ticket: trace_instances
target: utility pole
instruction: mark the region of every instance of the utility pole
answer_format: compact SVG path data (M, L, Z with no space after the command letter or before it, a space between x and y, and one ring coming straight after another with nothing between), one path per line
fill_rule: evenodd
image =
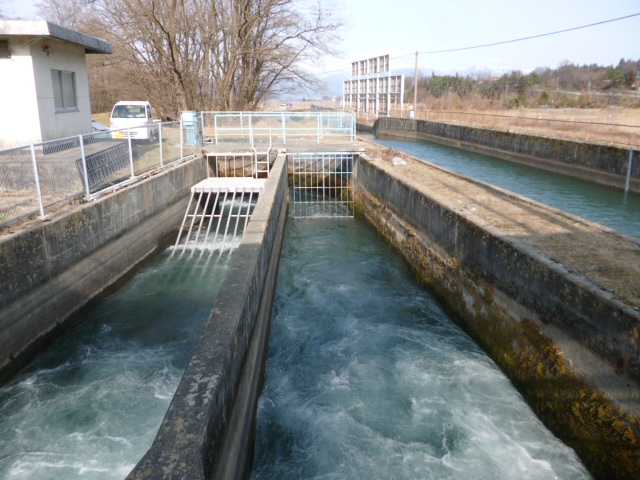
M415 66L414 87L414 98L413 105L414 115L417 115L417 97L418 75L418 51L416 51L415 54Z

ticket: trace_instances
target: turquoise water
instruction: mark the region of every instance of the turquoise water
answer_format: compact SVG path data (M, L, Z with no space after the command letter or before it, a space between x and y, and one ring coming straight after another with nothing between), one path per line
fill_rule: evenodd
M183 255L172 255L174 249L169 249L144 267L121 289L101 302L0 391L0 478L33 480L72 479L123 479L150 447L204 326L232 259L232 249L240 240L227 238L227 248L223 250L200 248L190 245Z
M368 139L385 146L390 147L460 173L498 186L554 207L571 213L635 237L640 237L640 195L628 194L616 189L601 186L497 159L490 157L432 143L402 140L376 139L372 136L364 136Z
M256 452L252 480L299 479L468 479L481 480L570 479L574 480L591 478L572 450L552 435L538 420L508 380L474 342L451 321L431 295L418 286L402 261L385 246L373 231L357 220L288 220L274 304L272 329L264 390L259 402Z

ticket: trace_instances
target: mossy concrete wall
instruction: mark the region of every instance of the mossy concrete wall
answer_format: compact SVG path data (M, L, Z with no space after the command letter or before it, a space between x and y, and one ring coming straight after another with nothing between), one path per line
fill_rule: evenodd
M171 479L242 479L249 477L252 461L255 414L263 376L270 326L272 304L288 206L288 191L285 154L280 154L277 158L251 217L202 335L170 405L153 445L127 478L128 480Z
M602 378L598 378L604 371L616 377L615 368L592 350L616 363L615 356L628 363L627 352L615 351L621 336L628 340L629 333L640 324L638 313L611 299L602 291L565 267L541 255L525 244L483 228L452 208L442 204L408 185L401 176L385 172L362 157L356 162L354 193L357 210L409 264L420 280L438 296L448 310L506 373L551 430L575 450L597 479L630 479L640 470L640 421L637 416L639 401L637 379L621 376L617 383L624 405L613 402ZM583 355L603 368L579 370L576 365L585 365ZM638 366L637 346L632 360Z
M155 251L169 233L175 229L184 214L191 186L206 177L206 165L202 157L187 162L93 202L74 207L67 213L50 221L38 221L33 225L12 234L5 234L0 239L0 383L4 383L29 361L74 320L79 311Z
M434 142L474 152L592 182L621 189L625 189L629 162L629 150L628 148L516 133L422 120L387 117L379 117L374 125L373 132L376 136L383 135ZM640 150L633 153L629 186L630 191L640 194Z
M373 133L373 125L371 125L363 123L356 123L356 130L357 132L366 133L370 134Z

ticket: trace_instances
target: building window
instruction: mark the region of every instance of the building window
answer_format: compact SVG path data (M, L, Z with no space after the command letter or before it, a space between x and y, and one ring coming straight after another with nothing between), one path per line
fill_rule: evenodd
M56 70L52 70L52 74L55 110L57 112L66 112L77 111L76 85L74 72L69 72Z
M11 58L11 53L8 40L0 40L0 59L6 59Z

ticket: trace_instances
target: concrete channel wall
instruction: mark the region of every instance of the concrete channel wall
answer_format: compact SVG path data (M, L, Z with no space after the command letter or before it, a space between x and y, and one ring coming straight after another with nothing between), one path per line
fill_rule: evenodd
M141 182L91 203L79 205L59 218L48 221L36 220L34 224L16 233L3 235L0 240L0 384L4 383L29 361L74 320L79 311L155 251L170 232L174 230L182 218L191 186L206 177L206 164L202 157L176 166Z
M628 148L523 134L422 120L386 117L379 117L376 122L373 129L374 134L429 141L470 151L596 183L625 190L629 170L630 152ZM640 150L635 150L631 162L629 185L629 191L640 193Z
M288 206L287 172L285 155L281 154L277 158L249 222L222 287L218 295L210 317L151 448L127 478L127 480L170 479L240 479L249 477L253 453L254 420L264 371L270 326L272 304Z
M615 347L640 325L640 315L558 263L538 253L526 244L499 234L478 224L452 208L411 187L402 177L376 166L376 162L361 157L356 163L354 192L357 212L367 220L408 263L421 281L439 297L449 312L506 373L551 430L576 450L597 479L631 478L630 473L640 471L640 422L636 413L625 411L612 401L604 384L616 376L615 368L590 350L595 349L614 363L633 362L638 372L638 346L631 342L636 354L616 352ZM623 390L616 391L617 397L637 406L639 402L637 381L622 375ZM582 355L587 355L593 367L580 371L573 368L577 365L584 365Z

